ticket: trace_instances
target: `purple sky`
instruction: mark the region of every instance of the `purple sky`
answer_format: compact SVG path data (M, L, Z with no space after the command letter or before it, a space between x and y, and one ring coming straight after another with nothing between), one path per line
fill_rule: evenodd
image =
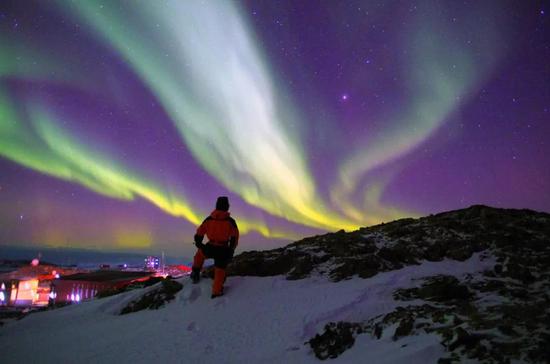
M550 38L547 3L535 1L311 2L147 2L65 2L3 1L0 7L0 244L79 247L109 250L136 250L188 255L194 250L191 242L195 227L212 209L217 195L229 195L232 213L242 230L241 249L262 249L326 231L346 230L407 216L416 216L479 204L550 211Z

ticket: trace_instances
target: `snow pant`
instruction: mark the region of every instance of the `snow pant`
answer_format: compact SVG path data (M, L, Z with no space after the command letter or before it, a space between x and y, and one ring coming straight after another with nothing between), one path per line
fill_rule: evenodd
M226 275L225 269L232 257L232 252L230 248L223 246L219 246L211 244L204 244L197 252L194 257L193 264L193 269L200 270L204 263L205 259L214 259L215 270L214 271L214 280L212 288L212 294L218 295L223 293L223 286Z

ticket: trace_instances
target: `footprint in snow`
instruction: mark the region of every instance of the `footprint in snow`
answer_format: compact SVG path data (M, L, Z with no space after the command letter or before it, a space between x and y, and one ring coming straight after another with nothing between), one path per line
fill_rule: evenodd
M191 291L189 298L189 302L192 303L198 299L201 295L202 294L202 290L200 286L194 286Z

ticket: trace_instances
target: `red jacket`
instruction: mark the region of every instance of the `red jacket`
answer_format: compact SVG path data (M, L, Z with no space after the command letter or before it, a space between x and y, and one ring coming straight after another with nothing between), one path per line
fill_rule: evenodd
M228 246L234 249L238 246L239 232L235 219L231 218L229 212L218 210L214 210L209 217L206 218L196 231L195 241L201 244L205 234L211 244L222 246Z

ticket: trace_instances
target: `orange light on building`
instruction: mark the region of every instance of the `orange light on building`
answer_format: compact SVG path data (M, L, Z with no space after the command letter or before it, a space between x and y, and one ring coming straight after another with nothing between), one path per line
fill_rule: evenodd
M28 280L19 282L19 288L16 297L16 304L24 304L31 305L35 302L36 298L36 294L38 286L38 279L32 279Z
M10 297L10 301L11 303L15 303L17 299L17 295L18 291L16 286L14 285L12 285L11 293Z

